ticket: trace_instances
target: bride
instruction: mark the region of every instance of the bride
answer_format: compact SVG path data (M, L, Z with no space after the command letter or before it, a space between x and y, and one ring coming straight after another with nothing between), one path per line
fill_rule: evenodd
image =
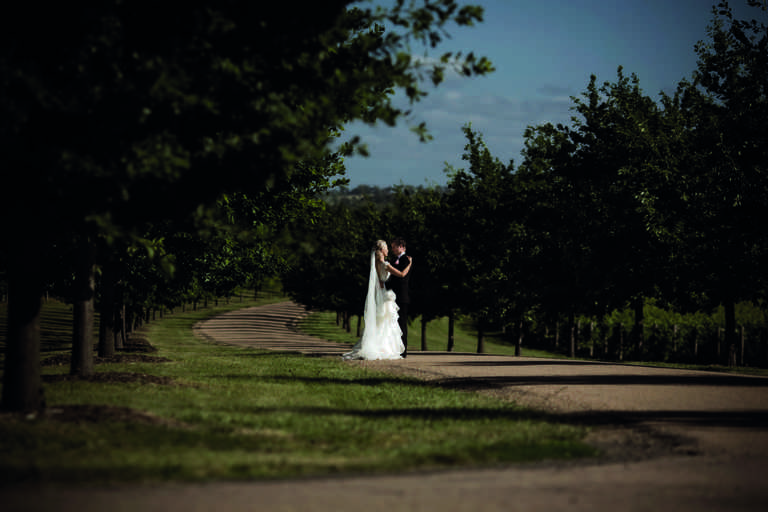
M369 360L392 359L401 359L401 353L405 350L401 338L402 332L398 324L398 307L395 302L395 292L385 289L385 283L391 274L400 277L405 277L410 270L413 261L401 272L390 265L386 258L388 254L387 244L382 240L378 240L371 254L368 288L364 309L364 327L362 335L359 341L350 352L343 354L343 359L362 359Z

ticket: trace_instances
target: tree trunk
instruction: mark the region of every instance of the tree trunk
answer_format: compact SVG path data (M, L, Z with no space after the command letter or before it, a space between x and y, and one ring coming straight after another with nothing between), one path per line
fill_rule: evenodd
M114 277L111 264L107 263L103 266L102 273L101 300L100 307L100 323L98 353L99 357L109 357L114 356L115 352L114 325L115 313L115 288Z
M113 329L115 345L116 350L124 350L127 339L126 341L126 332L125 309L125 305L121 302L119 306L116 310L115 314L117 317L117 327L114 331Z
M735 367L737 363L737 340L735 314L735 302L729 298L724 304L725 314L725 345L728 351L727 356L728 358L727 363L729 367Z
M698 328L694 328L693 333L693 349L694 361L697 362L699 361L698 339L699 333Z
M602 349L602 357L605 359L609 358L609 333L603 320L601 320L600 326Z
M742 324L740 327L740 333L739 340L740 344L739 357L739 365L744 367L745 356L744 351L745 353L745 328Z
M421 351L428 351L426 335L427 331L427 325L428 321L426 320L424 315L422 315L421 320Z
M358 340L361 336L362 332L362 315L358 315L357 318L357 326L356 333Z
M94 295L95 279L94 266L91 256L86 248L81 256L81 260L77 262L78 267L75 274L73 313L73 340L70 374L74 375L87 376L92 374L94 365L93 358Z
M40 372L40 319L42 284L38 277L40 273L40 249L28 244L22 244L22 248L14 247L20 254L9 261L8 272L8 317L2 393L2 409L10 411L32 412L44 408Z
M641 361L644 357L644 298L640 297L635 299L633 303L635 316L635 321L632 336L632 341L635 347L637 356Z
M453 310L450 310L448 318L448 332L447 351L452 352L454 348L455 339L454 335L455 331L455 318Z
M481 318L478 323L477 340L477 353L481 354L485 352L484 342L485 328L485 319Z
M678 350L679 326L677 324L673 324L673 356L675 362L676 360L677 363L678 358L677 354Z
M576 331L575 318L573 313L570 313L568 322L569 324L570 337L569 352L570 357L576 357Z
M521 318L518 324L518 334L517 339L515 347L515 356L521 356L521 349L524 337L524 322Z
M619 362L624 360L624 354L625 350L624 345L624 327L622 323L619 323L618 328L619 328L618 339L618 350L617 354Z

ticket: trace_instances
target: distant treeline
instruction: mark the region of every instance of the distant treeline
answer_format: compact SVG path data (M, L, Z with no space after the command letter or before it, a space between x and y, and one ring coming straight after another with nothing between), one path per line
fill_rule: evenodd
M393 203L395 199L395 193L399 190L407 194L417 193L427 188L421 185L417 186L407 185L389 186L359 185L351 189L347 187L332 189L322 196L323 200L328 204L332 205L336 205L340 203L351 204L361 201L368 201L379 206L384 206ZM437 186L428 188L434 188L440 192L446 192L446 187Z

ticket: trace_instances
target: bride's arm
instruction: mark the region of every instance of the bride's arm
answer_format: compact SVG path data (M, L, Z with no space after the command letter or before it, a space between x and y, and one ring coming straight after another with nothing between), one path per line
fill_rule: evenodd
M388 271L393 275L397 277L405 277L409 272L413 262L412 258L408 257L409 261L408 265L402 272L394 267L388 262L384 260L384 264L388 267Z

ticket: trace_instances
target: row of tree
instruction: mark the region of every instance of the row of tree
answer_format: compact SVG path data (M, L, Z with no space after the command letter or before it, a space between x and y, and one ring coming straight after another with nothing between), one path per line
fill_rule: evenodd
M768 277L765 270L768 250L768 170L768 31L763 23L734 19L728 4L717 6L709 32L712 41L697 44L698 67L691 80L682 80L673 96L662 94L657 101L643 93L636 75L626 76L620 67L616 81L599 84L593 75L584 94L574 99L572 124L531 126L526 132L523 159L517 168L494 157L478 132L465 125L467 169L450 169L447 189L397 189L392 209L377 208L373 203L354 206L337 201L303 240L315 238L320 251L308 251L294 266L286 284L295 298L311 306L360 313L366 255L374 238L405 235L415 262L411 279L415 289L412 311L427 320L438 316L471 315L479 328L478 350L483 351L483 333L490 327L522 328L533 323L554 325L563 316L570 332L580 316L600 318L629 305L635 310L634 344L642 344L644 306L649 298L683 313L724 307L726 362L735 365L738 341L734 307L742 300L765 306Z
M365 149L356 137L340 140L343 127L351 121L392 124L405 113L391 101L396 90L402 90L412 102L424 97L423 82L440 83L448 66L467 77L493 71L489 60L472 54L447 55L426 61L410 57L412 47L437 47L451 25L471 25L482 20L482 8L449 0L427 0L417 3L397 2L386 8L345 0L303 3L281 2L267 8L250 1L177 0L162 2L109 0L45 4L15 2L0 18L0 227L0 264L8 279L9 314L1 407L11 410L34 410L41 406L38 330L41 294L49 282L67 282L74 309L73 373L92 372L92 333L96 275L100 279L105 317L115 294L129 295L133 303L175 300L203 285L220 293L246 277L277 272L270 235L295 216L309 222L317 199L343 171L342 156ZM228 231L235 218L247 224L246 240ZM176 271L172 283L159 277L159 270ZM424 125L416 130L425 137Z
M567 317L572 325L580 315L599 315L633 303L640 321L643 301L650 296L684 311L724 305L729 361L735 362L734 303L745 300L763 304L767 281L760 265L767 251L766 204L767 35L765 25L734 19L726 3L716 9L709 44L698 45L699 67L691 81L682 81L674 96L646 97L634 76L599 85L594 77L582 97L574 99L574 124L529 128L523 162L516 168L493 157L479 133L465 126L467 170L451 170L447 189L398 189L393 210L320 201L343 170L342 157L357 147L355 139L332 152L338 129L350 120L393 122L403 113L390 102L393 89L402 88L415 101L423 95L418 83L425 77L439 83L446 62L468 75L488 73L491 64L472 55L458 62L448 56L426 71L406 53L410 41L439 42L446 23L473 24L482 11L447 0L426 1L420 8L399 2L390 10L348 9L344 1L302 10L263 12L246 2L213 3L201 0L157 5L106 1L81 12L70 5L41 13L26 5L14 6L0 28L0 138L4 145L0 193L1 263L8 281L9 311L2 403L7 410L28 410L40 407L39 328L40 298L47 285L65 291L74 305L73 373L92 372L93 306L98 295L106 324L121 301L131 310L229 292L236 285L257 286L263 277L284 272L286 289L308 306L355 312L361 308L367 254L375 238L404 234L415 257L415 313L426 319L468 313L478 323L480 352L485 329Z

